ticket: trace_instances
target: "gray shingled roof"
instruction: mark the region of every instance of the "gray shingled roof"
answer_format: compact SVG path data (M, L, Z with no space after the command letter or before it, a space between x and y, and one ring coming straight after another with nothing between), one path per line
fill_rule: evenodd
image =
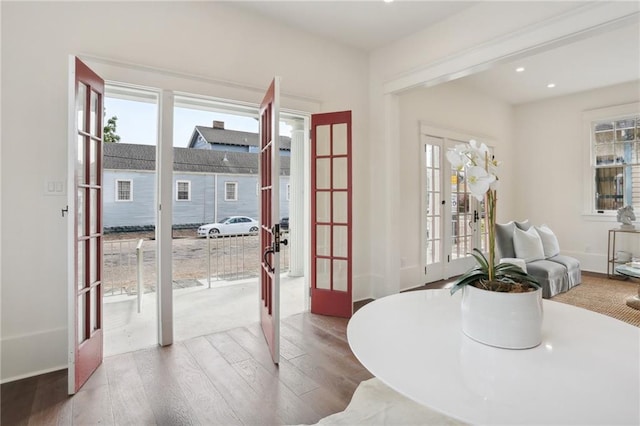
M235 174L258 174L258 153L232 152L186 148L174 148L174 171ZM105 143L103 153L104 163L104 169L129 170L155 170L155 146L119 143ZM289 175L290 157L281 156L281 169L283 175Z
M225 129L221 129L204 126L195 126L196 131L200 133L205 140L209 143L233 145L252 146L259 147L259 135L255 133ZM287 136L280 136L280 149L287 150L291 150L291 138Z

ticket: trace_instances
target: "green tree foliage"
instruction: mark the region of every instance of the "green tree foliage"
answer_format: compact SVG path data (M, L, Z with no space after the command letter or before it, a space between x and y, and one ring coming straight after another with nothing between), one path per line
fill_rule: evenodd
M107 120L107 123L104 128L103 139L105 143L116 143L120 141L121 137L116 134L117 120L117 116L113 116Z

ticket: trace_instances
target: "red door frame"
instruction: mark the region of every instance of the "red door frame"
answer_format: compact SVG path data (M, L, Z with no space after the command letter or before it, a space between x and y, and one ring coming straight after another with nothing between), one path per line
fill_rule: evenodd
M102 362L103 350L102 274L102 153L104 81L94 72L77 58L75 58L75 80L76 120L80 104L83 108L82 122L76 121L76 143L74 186L74 288L75 296L73 305L75 322L74 333L75 338L74 343L73 386L69 386L69 393L76 393ZM79 97L81 84L86 88L84 98ZM95 114L91 113L92 100L95 107ZM92 171L91 163L93 159L95 166ZM92 93L97 96L92 99Z
M311 122L311 313L350 318L353 312L352 289L352 131L352 115L351 111L329 113L312 115ZM335 155L333 150L334 124L347 124L347 146L346 154ZM334 222L333 195L338 192L347 192L347 223ZM337 226L347 226L347 257L334 255L333 229ZM333 178L333 166L335 158L347 158L347 183L346 188L335 188ZM347 261L347 291L343 291L334 289L334 267L335 261ZM317 194L323 192L330 193L330 221L320 222L317 216ZM318 159L328 159L331 166L329 170L330 182L329 188L317 188L317 163ZM330 126L329 155L317 155L317 130L318 126ZM318 255L317 250L317 236L318 226L329 226L331 230L329 241L329 255ZM317 262L321 259L330 261L329 275L330 289L317 288Z

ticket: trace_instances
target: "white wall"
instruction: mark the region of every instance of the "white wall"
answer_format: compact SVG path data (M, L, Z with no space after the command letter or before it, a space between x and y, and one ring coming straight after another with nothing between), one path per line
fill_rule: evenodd
M513 217L513 195L515 187L513 176L513 107L509 104L493 98L469 88L458 80L426 89L416 89L399 95L400 111L400 159L402 166L400 173L400 184L403 189L397 208L401 213L401 220L395 230L400 234L401 289L424 285L425 279L421 256L421 183L424 166L424 156L419 135L419 122L441 129L472 135L480 141L492 141L497 159L503 162L500 173L501 185L499 190L498 219Z
M175 85L177 89L258 103L274 74L282 76L283 107L295 108L301 105L315 105L318 111L353 110L354 258L354 298L369 294L369 235L367 213L369 209L368 70L367 56L362 52L319 39L235 9L230 5L217 2L40 2L2 2L2 255L2 381L67 366L67 229L70 219L61 217L61 210L68 203L65 196L43 196L44 180L67 181L67 103L68 55L92 56L171 71L157 75L148 69L120 67L95 62L97 69L108 79L128 81L158 87ZM170 72L184 73L204 78L178 78Z
M585 203L583 189L586 184L583 173L588 156L582 154L589 149L589 135L584 133L583 111L640 101L640 81L629 83L528 104L519 105L515 109L515 177L517 183L515 211L516 217L527 217L535 224L545 223L557 234L562 252L580 259L584 270L600 272L606 272L607 230L619 226L614 217L607 220L583 216ZM633 251L640 255L640 241L636 241Z

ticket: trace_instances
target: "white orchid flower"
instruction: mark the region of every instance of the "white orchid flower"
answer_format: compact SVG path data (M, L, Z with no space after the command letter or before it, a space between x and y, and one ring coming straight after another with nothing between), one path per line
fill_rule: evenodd
M493 175L497 178L499 170L501 163L496 160L492 158L492 159L489 160L488 167L488 172Z
M486 159L491 159L492 157L489 149L485 143L481 143L478 147L477 141L472 139L468 144L468 148L469 156L471 160L473 166L478 166L482 167L486 169Z
M495 178L491 184L490 185L490 189L495 191L499 188L500 184L500 182L494 174L494 178Z
M447 159L451 164L454 169L458 171L462 171L464 169L466 157L461 153L460 153L455 150L449 150L446 154Z
M471 194L481 202L493 182L497 179L495 176L488 174L484 168L478 166L468 167L466 174L467 181Z

